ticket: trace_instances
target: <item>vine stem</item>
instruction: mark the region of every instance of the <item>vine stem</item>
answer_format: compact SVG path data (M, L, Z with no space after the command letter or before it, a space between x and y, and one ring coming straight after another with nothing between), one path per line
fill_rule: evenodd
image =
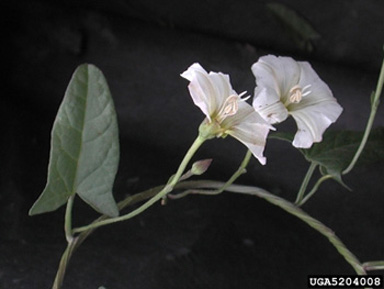
M161 191L138 208L127 214L114 218L110 218L96 222L90 224L85 226L73 229L73 233L79 233L85 231L102 226L110 224L127 220L141 213L147 209L155 203L166 196L170 192L172 191L174 187L178 182L184 171L189 162L198 149L204 142L207 139L199 135L194 142L184 157L175 175L170 178L169 182L165 185Z
M98 227L97 226L91 227L81 232L78 236L74 238L70 238L66 249L62 255L59 265L55 280L52 289L60 289L62 285L68 264L71 257L75 250L84 242L87 237L93 233ZM123 210L125 208L130 205L133 205L141 201L152 198L158 195L164 187L164 185L161 185L136 194L128 197L117 204L119 211ZM239 168L232 176L226 184L221 189L221 193L225 188L225 187L230 185L241 175L246 171L245 169L249 162L252 154L249 150L243 160ZM175 188L180 189L187 189L194 185L194 182L183 182L175 185ZM96 219L92 224L97 224L103 221L108 220L109 216L103 215ZM73 200L71 200L71 204L67 204L67 208L72 208ZM66 217L66 225L69 220L69 213ZM181 179L181 173L179 178ZM72 209L68 209L69 212ZM173 199L171 195L169 196Z
M367 262L363 263L363 265L366 271L383 270L384 270L384 261L369 261L371 262Z
M54 289L60 289L62 285L64 278L67 266L72 253L72 248L76 242L76 238L73 237L72 226L72 212L75 196L76 195L71 195L67 202L65 214L64 225L64 229L67 242L67 247L62 256L60 262L58 270L52 287Z
M58 268L54 283L52 289L61 289L62 285L69 262L73 254L76 250L85 240L89 235L91 235L96 228L93 228L82 232L77 236L71 239L71 240L67 245L66 249L62 255ZM164 185L161 185L147 190L128 197L118 203L118 207L120 211L129 206L150 198L154 196L160 192ZM98 218L94 221L95 223L104 220L108 218L108 216L104 215Z
M364 148L370 134L375 117L380 101L380 97L382 90L384 82L384 60L383 60L377 85L373 98L371 101L371 111L366 127L363 137L358 149L355 154L351 162L347 168L342 172L343 175L347 174L352 170L356 163Z
M252 195L264 199L272 204L277 206L292 215L294 215L324 236L328 239L330 243L334 246L341 256L343 256L347 263L349 263L358 275L366 275L366 271L363 265L357 258L335 234L331 229L305 212L300 208L294 204L268 192L266 190L256 187L240 185L229 185L225 190L229 192ZM202 190L205 189L221 189L226 183L211 181L200 181L195 183L187 182L195 188L202 188L198 190L189 191L198 194L210 194L210 190Z
M125 220L133 217L140 213L165 196L176 186L189 162L199 147L207 140L199 135L185 155L175 175L171 177L169 182L165 185L156 187L145 191L141 193L130 196L117 204L120 211L129 205L148 199L150 199L137 209L130 213L117 218L110 218L104 215L100 217L90 224L86 226L75 229L72 229L72 209L74 200L74 196L70 197L67 203L67 207L65 215L65 232L68 243L66 249L62 255L52 289L60 289L62 286L67 267L73 253L94 230L101 226ZM74 237L72 233L80 233L78 236ZM179 184L181 188L185 187L181 184Z
M69 243L68 241L67 247L63 254L61 258L56 276L53 284L52 289L58 289L62 288L62 286L69 261L72 255L77 243L77 238L72 238L72 239Z

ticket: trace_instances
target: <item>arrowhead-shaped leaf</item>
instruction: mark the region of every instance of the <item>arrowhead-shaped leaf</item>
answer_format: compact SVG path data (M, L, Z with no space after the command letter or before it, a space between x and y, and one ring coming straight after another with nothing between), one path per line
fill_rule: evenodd
M323 174L330 174L337 180L341 181L341 175L343 170L349 165L359 146L364 132L346 131L330 131L324 134L322 142L314 144L310 149L299 149L303 154L307 160L316 163L320 165ZM384 129L383 127L372 130L370 136L362 153L357 164L368 164L384 160ZM293 134L285 133L275 133L270 137L292 142L293 138Z
M112 189L119 161L119 145L117 119L112 98L106 81L101 71L93 65L85 64L78 67L74 73L66 91L65 95L58 112L52 130L50 159L48 169L48 178L46 186L40 197L31 208L30 216L55 210L67 202L68 198L76 193L86 202L99 212L111 216L118 216L118 210L112 194Z
M337 178L341 179L342 172L351 162L359 146L364 132L344 131L337 132L333 131L325 134L323 142L316 144L310 149L306 150L302 150L306 158L319 164L325 169L325 172ZM379 129L372 130L369 138L359 159L358 164L367 164L382 160L384 159L384 128L377 128Z

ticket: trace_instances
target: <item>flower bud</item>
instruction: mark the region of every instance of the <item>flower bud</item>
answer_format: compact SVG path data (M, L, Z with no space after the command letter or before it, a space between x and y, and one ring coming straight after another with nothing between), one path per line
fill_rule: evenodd
M206 160L201 160L196 162L192 165L191 172L194 175L201 175L206 172L209 167L211 164L212 163L212 159L204 159Z

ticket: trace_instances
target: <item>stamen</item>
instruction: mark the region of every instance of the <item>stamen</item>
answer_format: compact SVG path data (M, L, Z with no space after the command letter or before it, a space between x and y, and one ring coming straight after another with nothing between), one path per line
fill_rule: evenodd
M292 103L299 103L302 99L304 97L310 94L312 92L308 89L312 86L311 85L307 85L303 88L302 88L298 85L296 85L292 87L289 92L290 93L289 100Z
M248 92L246 91L244 91L242 92L237 96L240 98ZM246 97L248 98L251 96Z
M302 97L304 97L308 95L313 91L309 90L311 86L310 84L308 85L306 85L302 90Z
M290 94L290 95L289 99L291 103L299 103L301 101L302 97L302 90L300 86L298 85L296 85L292 87L289 92Z
M244 91L238 95L239 99L239 101L246 101L251 98L251 95L245 96L247 97L242 98L240 98L248 92L246 91Z

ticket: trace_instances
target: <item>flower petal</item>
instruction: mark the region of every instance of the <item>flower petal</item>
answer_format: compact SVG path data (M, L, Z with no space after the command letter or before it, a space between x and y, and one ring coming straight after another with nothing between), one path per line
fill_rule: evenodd
M299 87L304 87L308 85L309 83L311 86L311 91L312 89L312 85L315 83L319 82L319 81L324 83L325 84L320 78L313 68L312 67L308 62L298 62L298 64L300 67L301 72L300 75L300 79L298 83L301 86Z
M300 103L291 104L288 108L289 112L296 121L298 127L298 131L293 142L294 147L307 148L311 147L314 142L320 142L322 139L322 135L329 126L338 119L343 110L341 106L337 102L327 84L321 80L317 73L312 68L310 64L306 62L299 62L302 70L299 86L303 87L310 84L310 93L302 99Z
M294 110L301 109L302 107L316 103L328 100L332 100L336 102L336 100L333 96L332 92L326 83L320 79L320 78L317 74L312 68L310 64L306 62L299 62L301 69L301 74L299 82L299 86L303 88L304 87L309 86L308 90L311 92L307 96L303 97L302 101L299 103L291 105L293 111Z
M289 94L289 90L298 83L300 76L300 67L296 61L289 57L277 57L273 55L269 55L258 58L260 59L252 66L253 73L255 76L257 85L262 87L269 88L276 91L276 94L280 96L281 101L284 103Z
M239 104L239 109L236 115L230 116L223 122L223 126L230 128L225 132L237 139L249 148L253 154L259 161L263 166L266 162L266 159L263 155L264 148L266 143L266 139L270 129L274 129L271 125L266 122L249 104L242 100Z
M327 128L339 117L342 111L342 107L334 100L328 100L311 106L307 106L302 109L295 110L290 113L295 120L297 124L298 130L296 134L293 142L293 146L300 148L307 148L311 147L314 142L318 142L322 141L322 135Z
M289 116L286 108L280 100L280 96L275 92L277 91L267 87L256 87L255 92L253 103L254 108L267 122L272 124L281 122L285 120Z
M270 129L270 126L265 124L255 123L243 122L231 128L228 132L228 134L235 138L244 144L252 153L259 161L261 164L266 165L266 159L263 155L264 150L266 143L266 139Z
M237 95L237 93L231 87L229 75L228 75L221 73L210 72L209 75L208 75L212 83L215 90L216 102L216 107L217 109L221 108L227 98L228 97L232 95Z
M211 116L215 110L216 106L215 104L216 100L216 92L211 82L207 72L202 68L200 64L195 63L180 75L190 81L188 88L190 92L192 98L195 105L199 107L211 122Z
M227 98L232 95L238 95L231 87L229 76L222 73L211 72L208 74L199 63L195 63L180 75L190 81L190 83L188 87L194 103L200 108L210 121L212 117L217 114Z

